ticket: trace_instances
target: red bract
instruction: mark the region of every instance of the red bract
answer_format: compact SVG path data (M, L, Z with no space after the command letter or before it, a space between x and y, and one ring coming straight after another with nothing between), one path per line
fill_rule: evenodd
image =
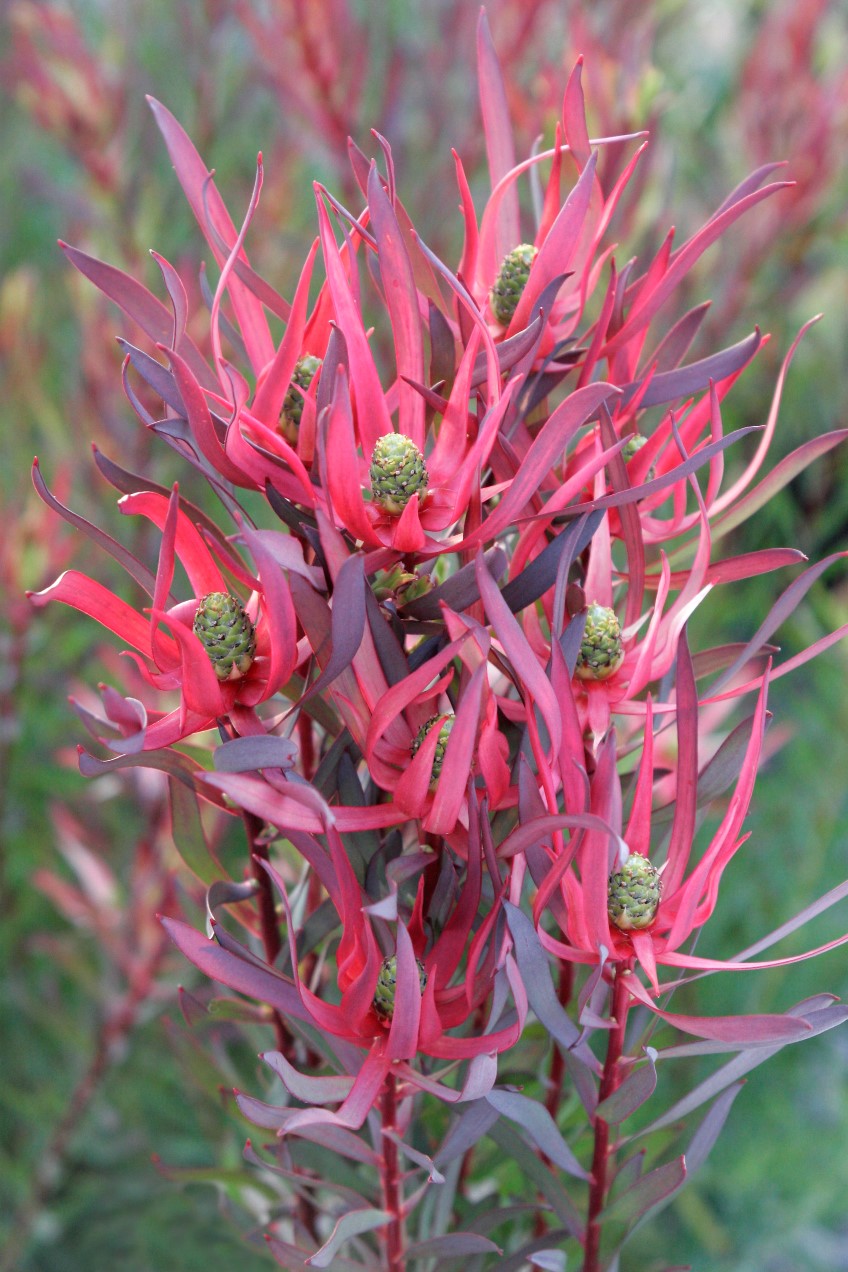
M497 1071L492 1057L517 1042L527 1011L526 996L513 961L495 938L496 909L489 912L474 930L480 904L483 862L478 820L466 841L467 874L461 897L444 922L440 936L428 944L423 925L424 884L420 882L413 910L406 924L398 914L396 884L434 866L432 854L405 855L401 869L391 873L395 891L384 901L371 904L359 885L329 809L323 810L328 850L311 836L293 831L292 840L319 877L338 915L341 935L334 959L338 1001L334 1002L305 985L297 972L300 960L286 887L277 870L267 867L282 896L288 920L292 978L257 964L248 951L217 928L220 944L210 943L185 925L166 919L166 926L179 947L197 966L220 982L262 1000L289 1017L308 1022L328 1037L367 1053L354 1064L344 1048L337 1053L352 1076L334 1081L304 1078L278 1053L267 1057L292 1093L312 1104L342 1099L337 1113L289 1110L278 1125L291 1134L324 1121L351 1128L360 1126L377 1099L389 1072L404 1085L434 1093L449 1101L478 1098L491 1088ZM412 1065L418 1055L453 1061L473 1061L463 1089L452 1089ZM397 957L393 1013L387 1022L374 1011L375 990L385 954ZM497 1029L499 1009L491 1020L484 1008L498 978L508 985L518 1009L514 1020ZM394 929L394 948L385 949L390 930L387 919ZM479 1021L479 1030L468 1033L468 1021ZM422 993L419 961L427 980ZM384 949L378 946L377 929L383 935Z
M642 754L627 827L621 823L621 793L617 769L615 733L610 731L601 744L590 786L592 813L604 823L573 836L566 850L548 854L550 864L533 904L541 944L558 957L571 962L630 967L635 961L643 968L656 994L670 987L658 984L658 966L713 970L779 966L813 956L848 941L848 935L796 957L756 963L710 959L689 954L681 947L707 922L716 905L723 873L749 836L741 832L753 792L767 718L766 704L768 672L759 678L760 689L755 711L744 727L748 738L734 790L720 825L695 865L691 864L698 802L698 715L693 668L684 633L678 645L676 710L678 765L676 802L667 852L660 869L661 896L655 918L642 930L624 931L616 927L607 913L608 880L630 853L651 856L654 728L652 705L648 698ZM506 857L528 845L534 826L532 821L515 832L500 848ZM664 1015L686 1031L712 1037L710 1020ZM564 926L563 940L552 937L541 925L541 916L549 909ZM548 818L537 826L536 840L557 825L572 825L569 818ZM648 1002L634 977L628 983L641 1001ZM739 1037L744 1036L744 1017L737 1020Z
M152 689L179 693L179 706L148 721L138 719L141 735L134 738L134 749L155 750L213 726L216 720L227 715L244 731L254 731L252 709L278 691L291 675L298 659L294 613L284 575L270 556L254 541L255 554L260 565L260 578L254 579L239 568L240 581L248 580L253 589L244 609L255 625L257 649L253 664L242 678L221 682L215 674L210 657L191 627L200 601L211 593L228 593L227 581L191 520L180 507L176 486L170 498L146 490L124 496L118 505L125 514L144 515L160 528L163 538L156 575L152 582L150 608L142 614L91 578L75 570L66 571L52 585L29 597L37 607L58 600L93 618L132 647L127 651ZM184 567L194 595L178 602L171 595L176 560ZM143 583L147 572L127 553L123 563L137 566Z

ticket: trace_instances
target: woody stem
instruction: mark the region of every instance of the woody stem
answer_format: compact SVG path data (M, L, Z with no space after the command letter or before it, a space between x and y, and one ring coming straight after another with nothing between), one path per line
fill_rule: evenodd
M601 1272L600 1251L602 1229L600 1215L605 1203L609 1182L609 1166L612 1159L609 1123L596 1115L594 1127L595 1139L584 1255L583 1272ZM614 1023L609 1033L606 1057L599 1092L599 1103L609 1097L620 1084L622 1075L620 1065L623 1049L630 997L626 988L626 976L630 974L628 969L616 967L613 973L612 1018Z
M403 1198L397 1142L385 1132L396 1131L397 1111L397 1090L395 1076L390 1073L386 1078L381 1099L381 1111L383 1136L381 1169L383 1200L383 1208L392 1216L384 1229L386 1272L405 1272Z

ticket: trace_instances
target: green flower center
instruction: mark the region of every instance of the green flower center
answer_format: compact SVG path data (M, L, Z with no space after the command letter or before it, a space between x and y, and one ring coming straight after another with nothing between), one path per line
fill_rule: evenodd
M411 751L414 758L432 728L441 720L441 724L432 767L431 783L436 782L441 772L448 741L455 722L455 717L452 713L443 718L438 715L431 717L418 731L412 743Z
M579 679L601 681L613 675L621 666L624 656L620 624L612 608L593 603L588 606L585 628L575 668L575 674Z
M397 956L393 955L384 959L379 972L373 1000L374 1011L382 1022L389 1022L393 1019L395 1005L397 972ZM427 973L422 963L416 959L416 964L418 969L420 990L422 995L426 987L428 978Z
M655 918L661 898L661 879L658 870L640 853L632 853L622 867L610 877L608 887L608 912L610 920L618 929L625 932L647 928Z
M415 494L423 497L427 490L429 477L422 453L411 439L402 434L390 433L379 438L375 446L370 465L370 476L373 499L376 506L389 516L399 516Z
M254 660L256 649L256 638L254 626L239 599L225 592L215 592L202 597L194 617L193 629L209 655L217 678L222 681L239 679L248 672Z
M529 278L531 268L538 251L533 245L524 243L517 246L505 256L490 292L490 307L495 318L502 326L508 326L518 306L519 301Z

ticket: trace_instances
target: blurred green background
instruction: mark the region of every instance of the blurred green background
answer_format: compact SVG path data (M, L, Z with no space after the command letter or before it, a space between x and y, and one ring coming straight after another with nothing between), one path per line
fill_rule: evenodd
M450 146L460 150L478 193L487 187L473 73L476 4L209 0L80 2L69 5L10 3L3 8L0 191L0 359L5 460L0 470L5 532L0 550L5 599L0 627L0 942L4 972L0 1001L0 1268L5 1272L88 1272L271 1266L260 1237L270 1198L239 1161L247 1129L228 1094L234 1084L261 1091L257 1050L223 1023L207 1028L200 1044L185 1031L176 1000L178 983L194 984L190 969L164 947L152 914L173 900L163 792L152 774L85 783L75 765L84 730L66 702L121 671L93 625L60 608L35 615L21 595L83 559L79 540L35 500L26 475L34 452L62 497L127 543L144 532L121 518L90 460L91 441L126 467L169 482L180 473L171 453L153 450L122 395L116 334L133 335L109 304L63 262L59 237L154 283L151 246L195 278L202 255L199 238L143 99L150 92L176 113L211 166L232 210L246 206L257 150L264 150L267 183L252 235L254 264L288 296L313 233L313 179L354 201L344 147L348 131L370 154L372 125L391 141L402 199L435 247L455 259L459 246ZM495 43L509 73L520 155L555 117L568 71L581 51L591 128L652 129L645 183L625 225L628 249L648 250L674 221L682 242L754 166L786 158L795 191L758 209L705 257L689 286L689 304L713 298L698 356L762 326L774 338L727 399L725 427L764 422L779 362L802 321L824 310L793 362L772 458L818 433L848 424L843 362L846 344L848 67L845 3L650 2L534 3L500 0L487 6ZM847 1268L848 1033L838 1030L784 1053L753 1074L707 1167L660 1219L637 1234L621 1263L624 1272L688 1263L701 1272L775 1272ZM788 739L763 770L749 823L752 838L728 874L709 934L709 952L729 957L845 877L848 836L848 651L842 644L774 687L770 707ZM837 451L772 501L732 542L735 551L780 543L800 547L813 559L848 545L847 460ZM843 950L808 965L703 983L702 1011L778 1011L819 990L848 994ZM772 575L704 605L695 639L739 639L751 633L779 589ZM848 619L845 573L835 566L778 636L787 656ZM788 954L841 933L845 908L779 949ZM156 1170L156 1153L178 1179Z

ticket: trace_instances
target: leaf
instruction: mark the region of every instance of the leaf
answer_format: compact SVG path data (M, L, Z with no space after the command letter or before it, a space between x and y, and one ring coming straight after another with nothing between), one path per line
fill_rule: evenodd
M640 1137L677 1122L779 1052L784 1044L746 1051L727 1062L689 1092L658 1118L636 1134ZM803 1017L812 1026L806 1037L815 1036L841 1024L848 1018L848 1005L839 1004L824 1007ZM721 1048L721 1044L705 1042L669 1048L658 1053L659 1060L713 1053ZM791 1009L789 1014L801 1015L807 1005L803 1003Z
M224 872L208 846L202 824L197 797L194 788L172 776L168 781L171 816L171 827L174 843L185 865L207 886L221 878Z
M389 1211L367 1208L369 1209L349 1211L338 1220L329 1238L324 1244L308 1261L310 1267L326 1268L331 1266L337 1252L348 1240L385 1225L393 1218Z
M431 1258L444 1259L486 1253L502 1254L501 1249L490 1240L478 1234L466 1232L458 1232L448 1235L436 1237L410 1245L406 1252L407 1259Z
M699 809L708 806L728 789L739 776L750 739L755 718L752 714L735 727L701 771L698 778L696 804ZM667 825L673 818L676 800L651 812L651 824L654 829Z
M299 749L291 739L267 735L237 737L224 743L215 749L213 756L215 771L234 773L247 772L270 768L292 769Z
M736 528L773 499L775 495L809 465L848 438L848 429L842 429L818 436L805 443L779 462L758 485L733 503L724 514L716 519L711 528L713 544L725 535Z
M579 1240L583 1239L583 1224L575 1206L560 1182L518 1135L501 1120L490 1129L489 1136L507 1155L523 1173L528 1181L540 1190L570 1234Z
M107 264L61 241L59 245L71 264L75 267L142 328L154 343L170 347L173 334L173 316L170 310L142 285L123 271ZM194 373L206 389L215 391L218 387L211 371L196 346L187 336L179 341L179 351L191 366Z
M615 1092L597 1106L597 1115L607 1122L615 1124L621 1123L650 1098L657 1086L656 1063L657 1052L653 1047L646 1047L646 1055L648 1063L633 1070Z
M767 616L733 663L708 689L708 701L742 668L752 655L760 651L762 647L797 607L810 588L830 565L846 556L845 551L831 554L803 571L783 592L771 608Z
M408 615L416 619L439 619L441 615L441 602L445 603L449 608L459 613L467 609L479 599L479 589L477 583L474 563L470 562L428 594L407 604L400 611L404 618ZM507 570L508 558L503 548L497 546L488 550L484 555L487 570L496 579L500 578Z
M32 464L32 480L36 491L45 504L60 515L66 522L84 534L122 565L148 595L152 596L155 588L155 576L144 564L117 541L81 516L75 513L60 502L50 491L41 473L37 457ZM175 603L173 598L169 598L169 604Z
M682 397L687 397L708 387L711 382L718 382L738 372L753 358L763 341L757 328L753 333L736 344L715 354L681 368L655 374L639 401L640 409L668 403ZM642 386L643 378L623 386L622 405L626 405Z
M496 1089L485 1098L500 1113L516 1123L550 1161L575 1178L588 1179L588 1174L562 1136L549 1111L541 1104L519 1093Z
M557 536L514 578L502 588L502 597L512 612L517 613L534 602L554 585L564 558L571 563L581 554L592 538L603 517L603 512L596 512L575 522Z
M320 1076L304 1075L297 1071L279 1051L263 1052L260 1057L277 1073L287 1090L298 1100L306 1104L321 1104L343 1101L349 1094L354 1081L354 1076Z
M504 908L513 942L515 956L531 1008L550 1035L566 1049L572 1048L580 1039L580 1032L559 1001L552 979L549 958L543 949L530 919L517 907L505 901Z
M440 1168L464 1154L478 1142L498 1119L499 1113L483 1099L473 1103L455 1120L442 1144L433 1156L434 1163Z
M703 1165L715 1144L729 1114L731 1107L744 1084L740 1082L729 1087L718 1097L689 1143L685 1156L687 1172L690 1177Z
M681 1156L673 1161L663 1165L640 1177L638 1181L610 1202L601 1212L598 1220L603 1223L612 1219L630 1226L646 1218L655 1210L662 1206L686 1181L687 1173L685 1159Z
M301 1020L310 1021L311 1017L293 983L272 969L253 962L247 949L243 958L231 951L238 944L230 938L228 943L231 948L225 949L215 940L210 940L186 924L163 916L161 922L171 938L186 958L210 978L273 1007L277 1010Z

